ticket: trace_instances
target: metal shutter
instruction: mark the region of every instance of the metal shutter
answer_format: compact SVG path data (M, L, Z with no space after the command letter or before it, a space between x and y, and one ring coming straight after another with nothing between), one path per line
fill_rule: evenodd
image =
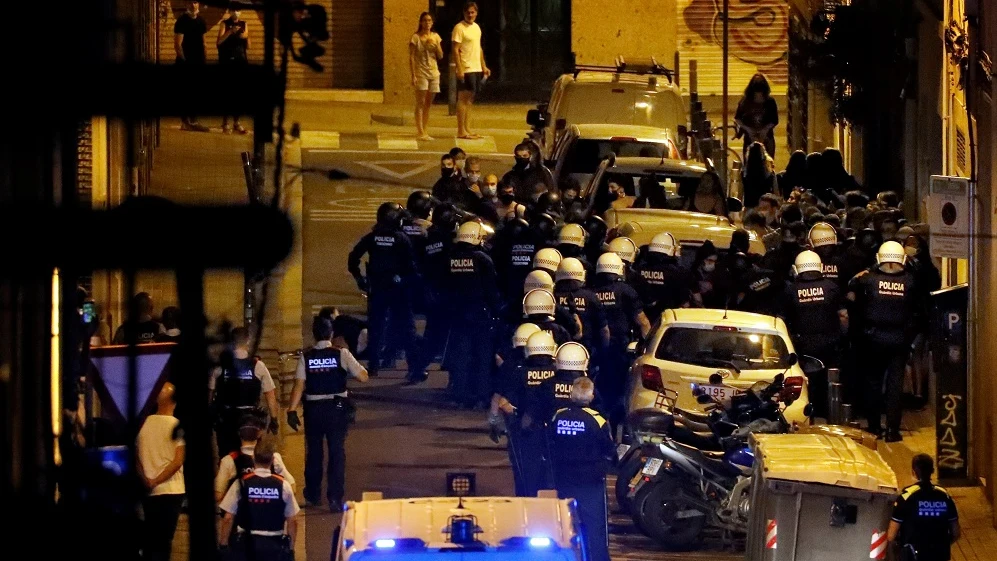
M754 73L761 71L768 77L774 95L783 95L787 92L788 72L787 58L788 48L789 0L762 0L755 2L730 2L730 20L729 95L737 98ZM723 36L723 22L720 12L722 3L711 0L677 0L677 32L680 57L684 65L690 60L698 60L698 86L700 94L722 94Z
M332 7L330 21L332 29L332 86L336 88L381 90L383 86L383 2L379 0L331 0Z

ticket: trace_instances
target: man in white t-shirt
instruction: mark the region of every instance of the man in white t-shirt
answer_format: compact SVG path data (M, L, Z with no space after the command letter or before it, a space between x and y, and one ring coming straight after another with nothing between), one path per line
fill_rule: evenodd
M457 106L458 138L467 139L475 139L481 137L471 132L469 126L469 115L475 96L480 90L484 81L491 73L485 62L485 57L481 43L482 31L475 21L479 11L476 2L468 1L463 9L464 19L455 25L452 35L452 53L456 67L456 74L458 82L458 99Z
M175 389L172 383L166 382L157 397L157 412L146 418L138 434L136 445L138 472L149 491L149 495L143 501L145 528L143 551L143 559L168 561L171 555L172 543L185 492L183 465L185 457L185 444L178 420L173 414L175 409Z

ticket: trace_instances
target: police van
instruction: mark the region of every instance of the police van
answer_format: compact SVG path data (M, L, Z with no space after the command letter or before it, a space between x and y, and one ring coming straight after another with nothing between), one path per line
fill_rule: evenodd
M359 561L363 559L391 560L468 559L527 559L539 561L584 561L587 557L587 550L573 499L558 499L553 492L541 492L537 498L504 497L437 497L394 499L384 499L382 493L363 493L363 501L346 503L341 523L335 532L332 553L332 561Z

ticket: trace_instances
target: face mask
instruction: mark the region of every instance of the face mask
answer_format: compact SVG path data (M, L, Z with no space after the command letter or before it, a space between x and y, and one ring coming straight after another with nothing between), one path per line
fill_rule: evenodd
M478 173L470 173L467 178L473 183L477 183L480 179L482 174Z
M716 263L703 262L702 268L703 272L708 273L714 272L714 271L716 267Z
M918 251L917 247L911 246L905 246L904 250L906 255L911 258L917 257L916 256Z
M614 191L610 191L608 195L610 202L615 201L619 199L619 193L618 193Z
M515 166L519 169L523 169L529 165L531 159L517 156L515 159L516 163Z
M448 178L452 176L454 171L453 168L441 168L441 177L444 178Z
M493 185L485 184L481 189L484 196L489 197L495 197L497 188L497 185Z
M465 160L463 159L456 159L455 162L455 167L458 169L464 169Z
M508 205L515 201L515 193L505 193L499 194L498 199L504 204Z

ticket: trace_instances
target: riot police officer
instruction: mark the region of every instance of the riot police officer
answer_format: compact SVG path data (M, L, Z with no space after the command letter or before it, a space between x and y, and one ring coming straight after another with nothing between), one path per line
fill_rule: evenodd
M558 344L562 344L572 339L572 333L555 318L557 307L555 297L551 292L535 288L525 295L523 301L523 313L526 321L537 324L542 330L550 334ZM577 331L577 324L574 329Z
M407 214L403 221L402 231L415 243L415 238L425 238L428 230L431 224L430 217L433 210L434 200L430 192L423 190L418 190L411 193L408 198L406 206Z
M508 392L514 397L506 396L517 410L517 423L515 432L516 446L519 453L518 462L524 489L523 496L536 497L538 490L550 488L549 465L549 455L547 450L545 429L548 419L544 418L545 406L543 383L556 375L555 357L557 346L550 334L544 331L538 331L528 337L525 349L525 361L518 368L514 377L518 384Z
M905 488L895 502L887 534L888 542L900 545L902 553L900 557L901 561L949 561L951 554L950 545L959 539L961 531L956 506L952 498L945 489L932 483L931 478L934 471L934 462L928 454L917 454L912 461L912 472L918 482Z
M689 273L680 266L677 258L681 253L681 248L672 234L665 232L655 235L648 247L648 253L636 264L635 269L639 278L638 291L644 304L647 316L656 318L666 309L679 308L687 305L691 298Z
M556 248L564 258L574 258L579 260L585 268L586 272L592 272L592 265L585 255L585 248L588 235L584 228L578 224L571 223L563 225L558 233L558 241Z
M538 269L547 272L550 276L554 276L563 257L561 253L557 250L552 248L540 248L533 257L532 263L534 270Z
M492 330L494 319L498 317L501 306L497 286L497 277L492 259L480 248L486 231L479 222L470 221L459 226L456 242L450 253L447 283L447 294L450 304L451 330L459 336L452 337L450 342L453 352L448 361L454 398L468 408L487 403L494 355Z
M885 437L887 442L901 441L900 428L902 418L901 395L904 372L913 339L918 329L917 321L925 304L912 274L905 267L906 256L902 245L894 241L882 243L876 255L878 265L860 273L851 280L847 297L851 303L849 317L857 318L861 331L856 342L856 357L861 358L858 366L864 373L867 389L865 397L869 431L879 433L884 382L886 391L887 426Z
M556 375L543 383L544 398L547 400L545 406L545 418L552 418L555 413L571 404L571 388L575 380L580 377L588 377L590 361L590 354L584 346L576 342L568 342L559 347L555 356Z
M298 363L287 418L288 425L297 432L299 423L297 406L304 398L305 434L305 480L304 497L308 505L319 505L322 480L323 446L328 444L329 456L327 472L327 496L331 512L340 511L344 495L345 461L345 440L354 416L354 408L347 391L347 381L350 377L365 383L369 375L347 349L333 346L333 322L318 316L313 321L313 336L316 342L313 348L304 352Z
M219 546L222 551L227 550L232 530L236 527L237 535L231 542L238 559L288 561L293 559L293 548L297 530L296 515L300 510L290 484L280 476L272 473L269 468L273 461L274 447L272 443L264 441L257 445L254 455L255 470L232 484L219 505L224 514L219 535Z
M516 496L528 496L519 463L522 452L517 449L516 432L518 425L515 415L516 409L506 395L515 399L519 382L517 378L519 370L525 359L525 348L530 336L540 331L540 327L531 323L525 323L518 326L509 342L511 346L499 352L500 364L493 385L493 393L488 421L490 426L490 438L498 445L502 433L506 434L510 464L513 468L514 482Z
M560 498L575 498L580 519L584 527L590 559L594 561L609 561L608 540L608 516L606 498L606 474L616 460L615 447L608 422L596 411L589 406L594 398L594 383L586 377L578 377L572 386L571 395L572 404L556 413L550 423L549 433L554 482Z
M428 363L433 361L443 353L449 332L449 319L447 307L443 305L445 292L444 284L448 268L448 260L457 224L457 209L449 203L441 203L434 208L432 216L433 221L427 232L420 258L419 268L424 280L427 301L426 320L423 341L424 360Z
M231 335L233 348L222 354L220 367L215 369L209 381L210 396L216 413L216 436L219 456L223 456L239 448L238 430L242 416L253 413L262 419L266 416L259 406L261 395L265 398L270 419L268 425L270 432L276 434L278 427L278 417L279 412L275 392L275 385L268 369L258 357L250 356L250 334L246 328L234 328Z
M555 277L555 295L558 300L558 305L567 308L577 315L583 327L581 337L577 338L585 347L594 351L600 350L610 343L610 334L601 303L593 291L585 287L586 271L581 261L573 257L562 259Z
M825 222L819 222L810 229L808 236L809 243L812 249L819 257L822 264L822 273L824 278L831 280L845 286L850 279L841 279L840 270L842 265L843 255L838 239L837 232L833 226Z
M637 259L639 250L635 242L630 238L621 236L613 239L608 243L608 250L617 254L623 262L625 267L624 281L632 287L638 286L639 277L634 271L633 266Z
M608 347L603 352L598 376L595 381L600 393L606 404L606 408L611 424L615 427L624 412L622 405L628 367L627 348L631 342L645 338L650 330L650 323L643 310L643 306L635 289L624 282L626 272L624 262L616 253L608 252L600 256L596 265L597 276L594 291L602 306L610 333L610 341Z
M498 233L491 253L499 279L500 288L507 302L518 304L521 297L521 292L522 283L533 267L532 261L537 249L533 234L529 229L529 225L524 219L512 219Z
M378 207L377 222L370 233L361 238L348 256L348 269L355 279L360 290L368 294L368 320L369 324L368 369L371 376L375 376L379 367L384 335L393 333L402 339L400 347L405 348L409 379L419 379L425 376L425 368L428 363L423 357L416 339L415 326L409 291L411 279L418 274L414 250L410 238L400 230L404 210L397 203L387 202ZM360 272L360 261L364 254L369 255L365 275Z
M823 276L822 262L817 253L807 250L797 256L793 269L796 279L788 285L784 293L783 314L797 352L820 359L827 368L837 367L843 326L847 321L847 312L837 281ZM816 417L827 417L827 383L825 370L821 373L811 373L809 386L811 401L814 405Z

